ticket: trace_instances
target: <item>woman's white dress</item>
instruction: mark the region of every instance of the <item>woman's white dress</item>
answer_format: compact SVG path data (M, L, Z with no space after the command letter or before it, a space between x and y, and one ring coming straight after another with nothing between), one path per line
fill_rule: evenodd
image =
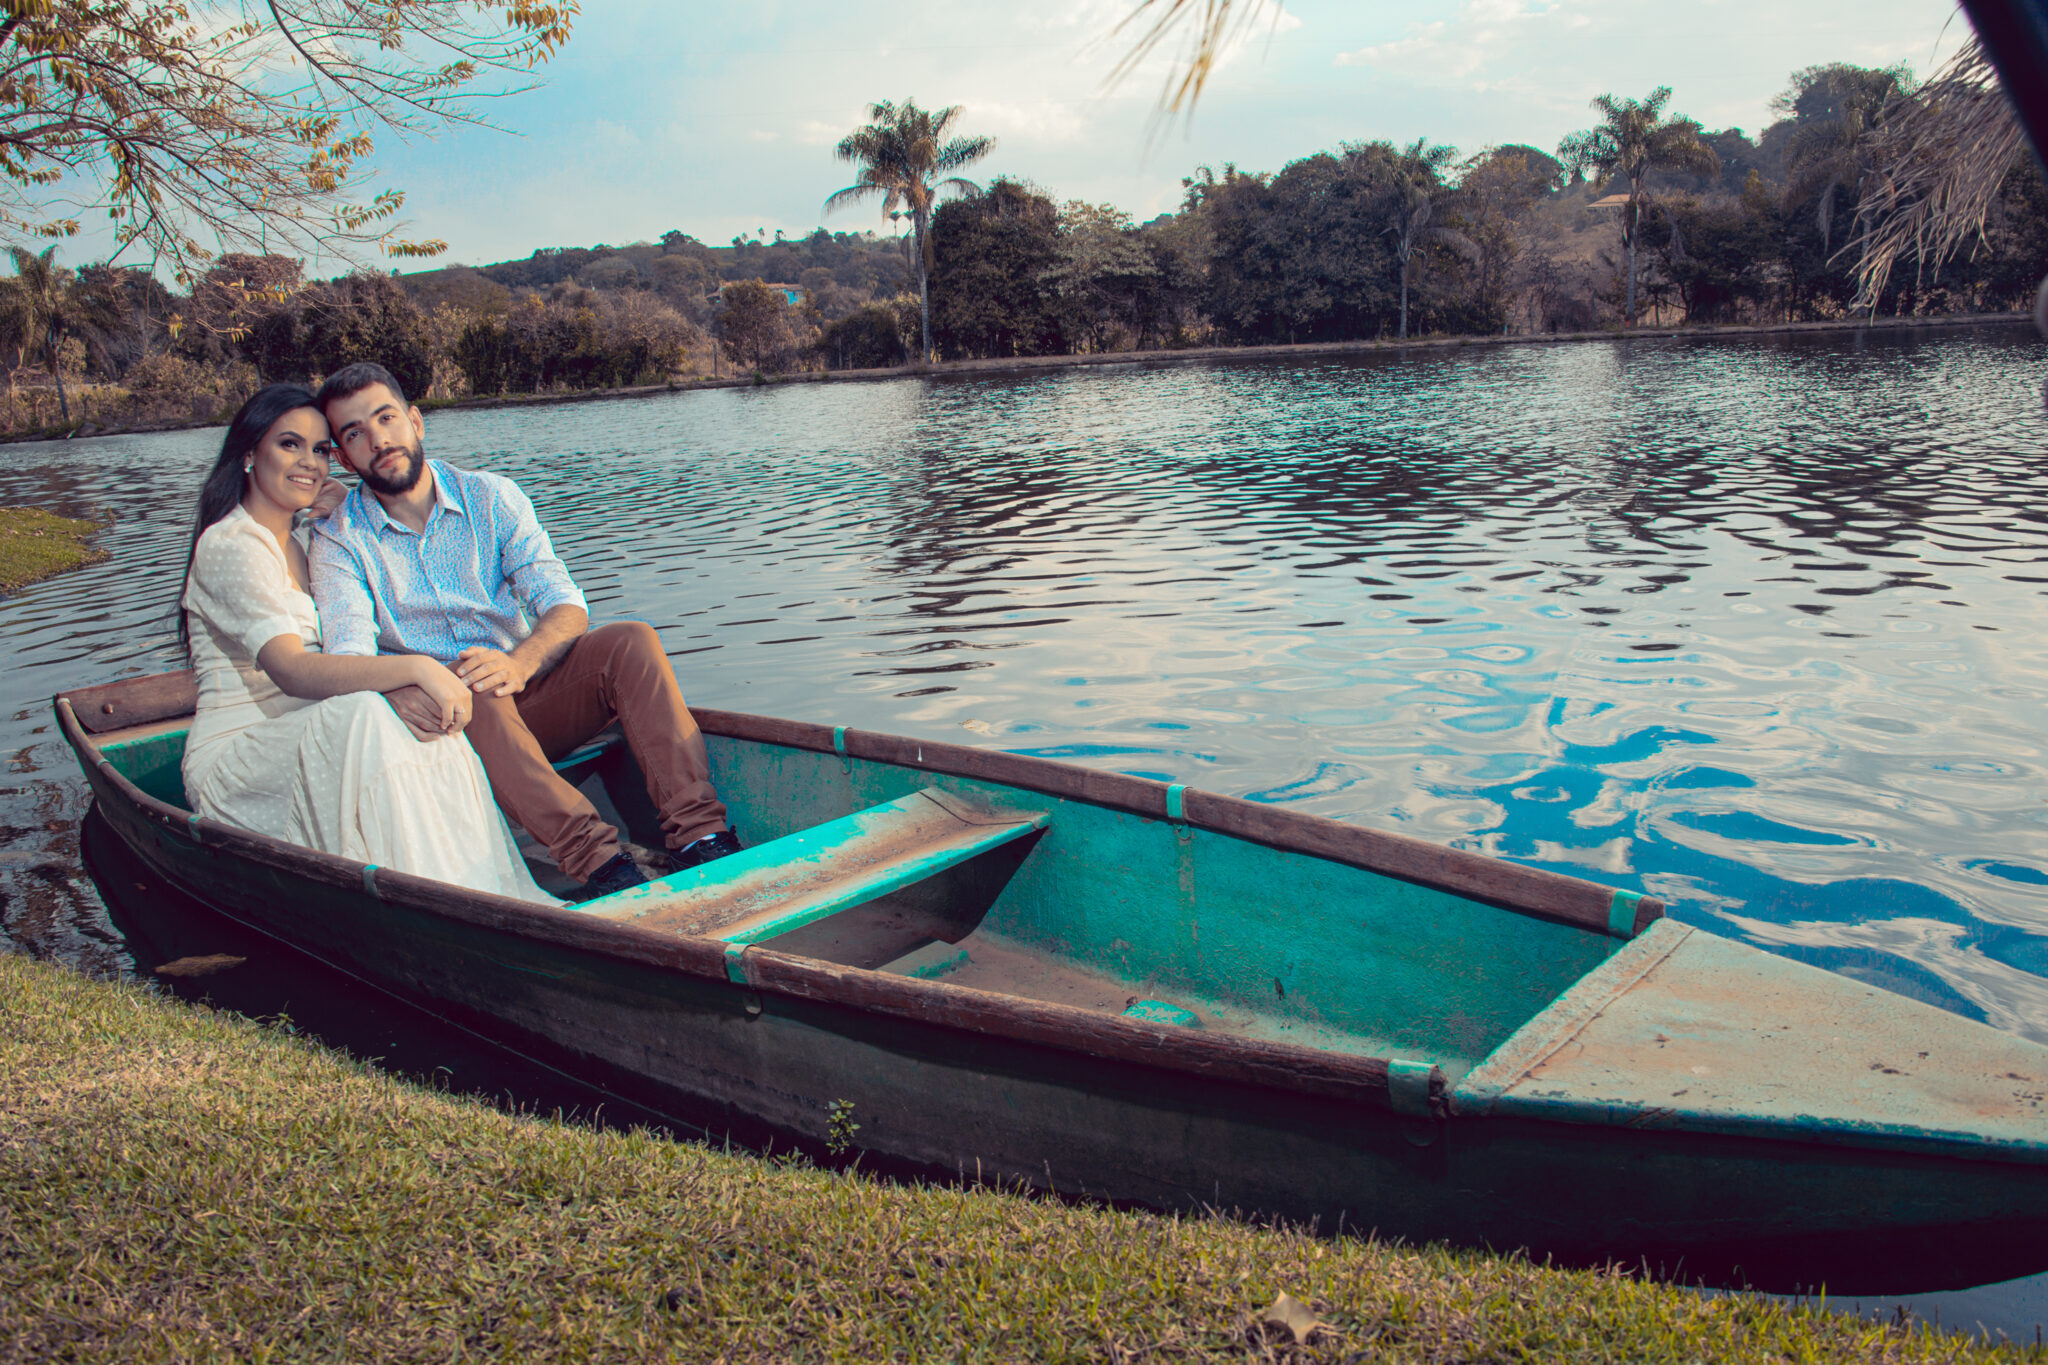
M184 598L200 698L183 757L183 778L194 809L204 815L301 846L482 891L553 905L560 904L537 887L494 800L482 766L468 740L452 737L421 742L378 692L359 692L314 702L288 697L255 662L258 650L271 639L294 632L314 651L321 642L314 600L295 586L276 538L239 507L201 534Z

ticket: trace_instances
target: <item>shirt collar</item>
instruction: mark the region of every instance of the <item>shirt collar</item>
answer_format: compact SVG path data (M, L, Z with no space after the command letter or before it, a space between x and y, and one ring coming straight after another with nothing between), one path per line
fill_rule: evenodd
M372 494L360 481L350 497L358 501L364 519L373 535L389 528L404 534L413 534L411 529L392 519L381 501ZM436 495L435 512L445 511L466 518L467 512L459 492L448 477L447 467L439 460L427 460L426 465L433 475ZM430 526L435 513L430 512L429 521Z

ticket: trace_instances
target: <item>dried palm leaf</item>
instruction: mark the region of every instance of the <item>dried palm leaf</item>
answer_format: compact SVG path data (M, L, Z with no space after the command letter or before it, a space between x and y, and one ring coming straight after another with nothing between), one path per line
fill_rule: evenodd
M1214 68L1233 39L1245 33L1268 7L1278 19L1282 0L1139 0L1138 6L1115 26L1110 36L1120 36L1128 30L1138 33L1135 43L1114 68L1108 82L1113 85L1127 77L1170 36L1191 20L1197 26L1181 60L1169 71L1160 99L1161 109L1168 115L1191 112Z
M1851 309L1873 309L1897 264L1914 257L1917 271L1935 270L1984 233L1986 220L2023 145L2023 131L1980 40L1974 38L1918 90L1894 97L1870 133L1870 173L1859 203L1859 220L1870 225L1844 249L1859 251L1858 292Z

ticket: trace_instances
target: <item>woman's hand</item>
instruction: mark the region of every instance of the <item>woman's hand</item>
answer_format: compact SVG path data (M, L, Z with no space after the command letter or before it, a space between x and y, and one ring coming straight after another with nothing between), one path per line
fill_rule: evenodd
M443 665L425 656L415 656L417 665L413 684L420 688L437 712L442 736L459 734L467 724L473 712L474 700L470 688Z

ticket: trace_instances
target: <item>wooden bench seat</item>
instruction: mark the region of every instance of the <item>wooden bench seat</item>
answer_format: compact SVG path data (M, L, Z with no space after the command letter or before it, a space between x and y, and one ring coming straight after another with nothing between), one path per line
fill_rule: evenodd
M758 943L795 933L855 907L869 906L938 882L937 895L944 900L943 875L1036 833L1049 822L1047 813L990 809L954 794L931 788L748 849L724 859L584 904L584 911L676 933L714 937L734 946ZM866 943L828 956L857 961L884 949ZM990 900L994 892L962 887L956 894ZM922 940L947 936L926 926ZM962 911L978 918L986 903ZM899 945L880 960L887 961L904 951Z

